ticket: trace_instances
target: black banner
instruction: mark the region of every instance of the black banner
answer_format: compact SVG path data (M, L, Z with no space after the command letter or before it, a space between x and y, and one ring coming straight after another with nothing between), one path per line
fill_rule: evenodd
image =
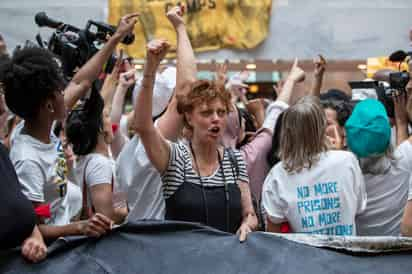
M412 268L412 261L411 252L400 252L387 254L376 254L339 252L326 248L318 248L294 242L274 235L257 232L250 234L246 242L240 243L236 236L194 224L170 222L162 223L144 222L137 224L129 224L120 228L101 239L89 239L82 237L76 237L70 238L66 241L60 240L54 243L49 249L48 259L38 264L27 263L16 250L0 254L0 273L8 274L17 273L67 274L128 273L235 273L273 273L290 274L303 273L307 274L334 273L360 273L364 274L373 273L410 273Z

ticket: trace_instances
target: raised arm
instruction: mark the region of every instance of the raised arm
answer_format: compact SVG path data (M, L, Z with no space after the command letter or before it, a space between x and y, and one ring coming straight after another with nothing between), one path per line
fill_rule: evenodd
M186 29L182 16L183 16L183 11L181 7L175 7L166 14L175 29L177 36L177 65L176 82L175 93L165 113L159 120L158 127L163 136L167 139L174 141L177 139L183 127L183 118L177 111L177 101L176 96L185 96L189 91L192 84L196 79L197 70L196 65L196 60L194 54Z
M305 80L305 73L298 65L298 61L296 58L291 69L279 95L278 96L277 101L282 101L289 105L291 104L291 100L293 97L293 93L294 87L296 84Z
M408 116L406 108L406 101L407 95L403 93L397 96L393 97L394 105L395 117L396 139L396 145L398 146L403 142L408 139L409 136L408 131Z
M123 53L121 50L120 53L117 59L113 69L111 73L107 75L105 79L102 87L100 93L103 99L105 108L108 108L109 112L110 112L112 105L113 96L114 96L119 79L120 67L122 63L122 59Z
M192 48L182 16L183 16L183 9L180 7L175 7L168 12L167 16L169 20L172 24L175 29L177 36L177 64L176 87L176 94L184 96L188 93L190 88L192 84L196 79L197 72L196 61L193 49Z
M152 111L153 89L156 72L161 60L163 59L167 52L169 45L165 40L152 40L147 47L147 59L144 69L141 90L137 97L135 105L135 110L134 127L135 131L140 137L146 151L148 157L151 161L154 167L162 174L167 168L170 156L170 149L169 145L157 128L155 128L152 118Z
M321 55L319 55L319 57L314 61L315 67L314 72L314 76L311 89L310 95L318 97L320 96L321 88L324 74L326 67L326 62L325 58Z
M74 106L79 98L83 97L90 87L94 80L96 80L103 66L106 62L119 42L128 34L132 32L137 21L136 18L139 14L133 13L122 17L120 21L116 32L108 41L101 50L100 50L84 65L80 69L74 76L73 78L66 88L64 101L67 108L70 109Z
M120 122L123 110L125 97L129 88L133 85L134 85L136 81L135 77L136 69L131 66L130 65L126 72L120 74L119 80L114 95L112 102L111 113L110 111L111 122L119 124Z
M128 90L130 86L131 86L136 82L134 77L136 70L130 66L128 71L121 73L119 78L119 82L116 89L112 103L112 107L110 113L111 122L120 126L121 117L122 115L125 97ZM111 148L114 159L115 157L116 159L126 141L127 137L122 134L121 130L117 130L114 134L114 138L111 144Z

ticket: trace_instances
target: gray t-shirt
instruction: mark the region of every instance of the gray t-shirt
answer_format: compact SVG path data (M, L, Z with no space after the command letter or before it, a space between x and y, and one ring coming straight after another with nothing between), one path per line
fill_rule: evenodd
M364 174L364 178L365 182L368 199L366 210L357 218L358 234L366 236L400 236L400 224L404 208L407 202L410 177L412 169L412 145L409 141L405 141L395 149L395 161L384 158L385 162L379 163L387 165L387 169L384 174Z
M10 158L16 170L17 175L22 186L22 191L29 200L50 205L51 213L51 217L45 220L45 224L60 225L64 225L70 223L71 218L75 216L81 209L81 192L78 186L68 181L67 176L67 168L60 140L54 136L51 136L51 143L47 144L43 143L27 134L21 132L24 125L22 121L15 129L12 140L12 145L10 153Z
M139 136L135 135L123 148L116 161L116 179L120 189L119 190L127 193L127 198L129 206L129 213L127 219L129 221L133 221L145 219L152 219L163 220L165 215L165 202L162 189L162 181L159 173L148 158L145 150Z

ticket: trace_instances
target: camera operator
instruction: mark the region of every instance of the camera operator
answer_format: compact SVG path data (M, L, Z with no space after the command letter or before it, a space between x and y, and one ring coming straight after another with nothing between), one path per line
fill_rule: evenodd
M412 237L412 183L410 179L409 184L408 201L404 210L401 225L401 231L403 236ZM406 87L408 98L406 107L407 117L405 120L404 127L408 128L408 123L410 124L412 120L412 81L410 79ZM412 60L409 60L409 73L412 80L412 61ZM412 142L412 137L409 138L407 142ZM411 31L411 42L412 40L412 29Z
M359 159L364 178L368 200L366 210L356 219L359 235L366 236L399 236L401 232L401 221L403 210L407 200L408 188L412 166L412 144L410 140L403 141L394 149L391 143L391 127L387 113L382 103L374 99L366 99L356 105L352 114L345 125L348 147ZM406 93L401 93L393 98L395 109L395 125L398 133L404 127L407 120L405 107Z
M93 56L74 76L65 88L62 74L53 54L43 48L24 48L15 52L9 62L0 66L0 80L3 84L6 102L9 108L16 114L23 118L24 122L19 124L12 142L10 157L15 167L19 179L23 187L23 192L32 202L35 209L40 207L50 207L50 211L37 216L40 231L45 239L55 239L62 236L75 235L85 235L97 237L107 232L110 228L112 221L108 218L101 214L96 214L88 220L70 223L71 218L78 214L81 206L81 195L79 187L69 182L65 175L66 167L64 157L56 148L61 147L58 140L51 132L53 124L56 120L62 121L66 115L66 110L70 110L80 98L84 96L119 42L129 33L133 30L138 14L130 14L121 18L117 30L100 51Z

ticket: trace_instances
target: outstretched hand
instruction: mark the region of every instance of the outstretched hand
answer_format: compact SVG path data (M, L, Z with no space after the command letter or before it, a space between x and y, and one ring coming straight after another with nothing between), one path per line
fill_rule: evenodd
M216 82L220 85L225 85L227 78L227 72L228 66L226 62L223 64L216 64L215 69L215 76Z

